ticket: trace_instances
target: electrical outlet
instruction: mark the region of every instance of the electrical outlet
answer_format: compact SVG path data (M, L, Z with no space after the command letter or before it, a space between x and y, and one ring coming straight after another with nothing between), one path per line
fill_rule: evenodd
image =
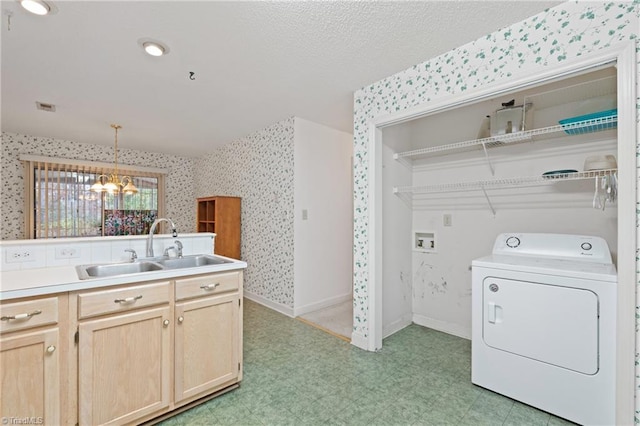
M452 226L452 215L450 214L444 214L443 217L443 224L445 227L449 227Z
M34 253L31 249L22 247L24 248L18 248L8 249L6 252L6 263L19 263L24 262L35 261L35 257Z
M80 256L79 250L75 248L71 247L60 247L55 249L55 255L56 259L64 259L79 258Z
M308 220L308 211L307 209L303 209L302 212L302 220Z

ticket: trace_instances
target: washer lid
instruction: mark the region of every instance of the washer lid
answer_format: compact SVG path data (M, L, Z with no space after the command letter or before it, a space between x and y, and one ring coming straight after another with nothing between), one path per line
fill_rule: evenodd
M488 256L473 260L472 267L483 267L501 270L536 273L557 276L561 276L611 282L617 282L617 272L615 266L610 263L599 263L562 259L543 257L508 255L493 254Z

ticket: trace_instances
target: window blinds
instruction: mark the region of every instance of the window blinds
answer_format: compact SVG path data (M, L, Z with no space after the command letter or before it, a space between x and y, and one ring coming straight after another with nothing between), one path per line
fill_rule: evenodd
M55 238L112 235L137 235L147 233L151 222L158 216L158 210L163 208L162 202L165 174L153 171L118 169L120 177L125 174L131 176L139 192L134 195L99 193L91 192L90 188L99 175L112 173L111 169L85 162L70 164L54 159L36 157L24 160L26 165L29 216L27 226L27 238Z

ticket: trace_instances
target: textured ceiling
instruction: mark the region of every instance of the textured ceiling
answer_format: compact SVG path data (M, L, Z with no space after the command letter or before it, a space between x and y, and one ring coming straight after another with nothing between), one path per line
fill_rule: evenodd
M561 3L554 1L296 2L125 1L56 1L57 14L42 17L28 14L15 0L3 0L0 30L2 131L106 145L114 144L110 123L122 124L119 146L195 157L292 115L352 133L352 97L355 90ZM144 54L137 41L143 38L157 39L169 45L170 53L157 59ZM55 104L55 113L36 110L36 101Z

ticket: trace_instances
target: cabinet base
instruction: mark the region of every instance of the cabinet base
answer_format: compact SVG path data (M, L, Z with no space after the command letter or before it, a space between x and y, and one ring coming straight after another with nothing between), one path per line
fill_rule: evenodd
M201 404L226 393L235 389L239 387L239 383L236 383L225 388L211 394L205 396L175 409L169 412L163 414L150 420L145 421L140 425L147 426L154 425L169 418L181 413Z

